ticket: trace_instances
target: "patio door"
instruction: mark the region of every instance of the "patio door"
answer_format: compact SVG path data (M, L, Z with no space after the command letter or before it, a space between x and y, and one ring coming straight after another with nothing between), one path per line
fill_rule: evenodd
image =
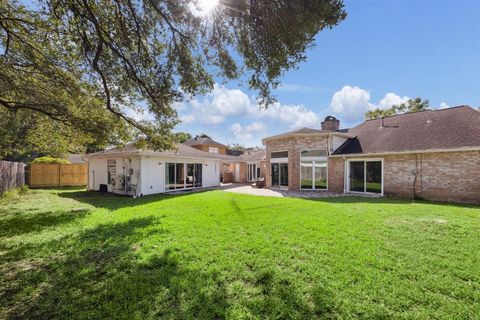
M350 161L349 172L349 191L357 192L372 193L383 193L383 178L382 161Z
M288 187L288 163L272 163L271 165L272 183L272 187L278 187L276 188L284 187Z

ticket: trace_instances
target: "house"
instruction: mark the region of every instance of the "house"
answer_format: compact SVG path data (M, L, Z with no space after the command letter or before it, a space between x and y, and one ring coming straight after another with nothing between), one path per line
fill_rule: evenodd
M239 158L223 154L205 152L183 144L177 144L175 149L160 152L140 149L133 144L129 144L122 148L115 148L89 154L84 157L88 160L88 190L101 190L102 184L108 192L130 195L142 195L218 186L220 182L220 174L223 161L234 162L240 162Z
M258 149L260 150L248 151L240 156L242 161L240 165L243 169L242 172L245 172L245 181L252 182L258 179L258 178L265 177L267 171L266 150L264 149Z
M468 106L460 106L447 109L409 113L367 121L353 128L340 130L340 121L332 116L327 116L319 128L303 128L262 139L265 149L247 152L238 156L227 155L227 147L204 135L198 136L182 144L178 144L175 150L158 152L138 149L132 143L121 149L112 149L87 155L89 166L89 190L99 190L101 185L106 185L108 191L133 195L141 195L190 189L218 186L221 182L252 182L261 177L265 178L265 187L316 192L328 191L342 193L352 193L421 198L445 201L480 203L480 112Z
M201 134L196 136L195 137L184 142L185 145L192 147L205 152L221 154L227 154L227 146L218 142L214 141L211 137L205 134Z
M202 151L210 153L226 155L231 155L237 157L241 155L241 152L240 154L234 150L229 150L227 146L218 142L214 140L209 136L205 134L201 134L196 136L193 138L183 143L186 145L195 148ZM228 162L225 158L222 163L220 175L220 181L224 183L232 183L230 182L242 183L246 181L245 174L246 172L244 166L240 165L240 158L230 158L233 160Z
M283 188L291 190L326 190L334 192L375 194L388 196L417 197L434 200L480 203L480 112L468 106L460 106L447 109L409 113L367 121L353 128L341 130L339 121L331 116L326 117L320 129L305 128L262 139L266 148L266 186L272 188Z

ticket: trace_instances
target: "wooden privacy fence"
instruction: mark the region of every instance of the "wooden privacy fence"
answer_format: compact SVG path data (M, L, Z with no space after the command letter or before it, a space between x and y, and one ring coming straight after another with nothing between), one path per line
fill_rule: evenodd
M0 161L0 194L15 188L22 187L25 183L25 164L17 162Z
M88 175L88 164L52 164L36 163L34 164L30 164L29 169L29 185L32 187L44 187L67 186L80 186L87 185Z

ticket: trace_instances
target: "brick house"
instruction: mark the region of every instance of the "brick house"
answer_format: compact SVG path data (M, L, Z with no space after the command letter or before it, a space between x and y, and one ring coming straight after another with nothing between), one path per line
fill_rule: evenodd
M330 191L348 193L369 193L389 196L418 197L434 200L480 203L480 112L468 106L460 106L447 109L409 113L367 121L351 129L340 129L340 122L332 116L327 116L319 129L305 128L266 138L262 141L265 146L265 170L266 186L270 188L283 188L294 190Z
M224 155L221 166L220 179L223 183L228 183L232 182L243 183L247 181L246 176L246 165L240 158L241 154L234 150L229 150L227 146L216 141L206 134L200 134L184 142L183 144L188 146L208 153Z

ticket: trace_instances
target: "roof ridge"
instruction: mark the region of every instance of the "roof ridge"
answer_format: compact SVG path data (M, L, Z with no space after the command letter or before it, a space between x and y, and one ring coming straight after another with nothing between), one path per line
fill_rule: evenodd
M397 114L396 114L389 116L384 116L383 119L393 118L394 117L408 115L413 114L417 114L425 112L430 112L445 111L453 109L466 107L471 109L476 110L476 109L468 105L458 105L460 106L456 106L442 109L429 109L418 111L413 111ZM364 122L376 120L380 120L382 117L378 118L372 119L366 119Z

